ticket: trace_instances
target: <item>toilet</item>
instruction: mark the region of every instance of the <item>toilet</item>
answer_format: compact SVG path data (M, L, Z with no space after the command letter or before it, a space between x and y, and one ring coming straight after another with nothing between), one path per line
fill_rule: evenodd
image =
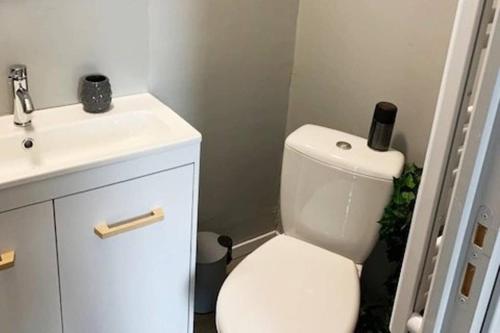
M218 333L345 333L354 331L358 317L360 297L359 272L361 266L372 250L378 238L379 221L393 191L393 178L401 175L405 157L398 151L379 152L368 148L366 139L324 127L312 125L305 125L290 134L285 143L281 180L281 214L284 233L268 241L249 255L233 270L224 283L217 300L216 321Z

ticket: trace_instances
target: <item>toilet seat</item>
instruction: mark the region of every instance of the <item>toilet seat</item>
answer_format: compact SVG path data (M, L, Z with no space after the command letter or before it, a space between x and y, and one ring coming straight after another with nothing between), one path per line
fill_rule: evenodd
M221 289L217 303L216 320L219 333L317 333L328 332L343 333L353 332L357 321L359 306L359 279L355 263L347 258L286 235L279 235L261 246L241 262L229 276Z

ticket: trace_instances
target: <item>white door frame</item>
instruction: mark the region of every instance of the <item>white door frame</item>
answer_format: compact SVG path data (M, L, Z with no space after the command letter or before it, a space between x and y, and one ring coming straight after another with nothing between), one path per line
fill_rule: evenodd
M442 198L447 196L442 192L451 190L448 184L455 185L451 202L457 202L458 197L466 192L466 183L470 178L473 168L478 161L475 156L479 154L478 148L489 109L488 104L491 100L491 92L487 101L487 88L480 89L471 97L472 87L477 80L476 86L484 86L484 80L489 79L490 87L494 86L497 72L493 72L493 81L491 85L492 63L486 71L485 58L493 59L491 46L488 51L490 56L481 55L484 41L493 39L494 31L486 31L490 12L485 12L492 7L492 0L461 0L459 2L434 121L419 195L417 200L401 275L394 306L390 329L392 333L413 332L442 332L444 314L441 301L445 299L449 286L445 283L456 273L449 260L456 259L450 250L458 239L457 223L449 223L452 207ZM443 239L439 261L433 276L429 298L423 298L427 293L421 287L429 277L424 269L426 264L433 255L438 227L446 217L447 236ZM464 115L474 98L473 105L477 107L473 112L464 146L458 149L460 163L455 170L452 161L455 157L457 127L463 125L459 121ZM498 24L495 20L495 25L488 28L498 30ZM462 184L461 189L457 190L459 177ZM427 299L427 303L419 302L419 298ZM425 309L424 316L420 313ZM479 69L481 75L476 75ZM450 173L450 168L456 172Z
M486 112L477 112L470 134L471 138L465 152L463 163L454 193L445 229L442 248L436 268L424 319L422 332L457 332L458 328L450 329L452 325L460 328L464 327L464 332L480 332L494 285L500 262L500 241L498 237L491 255L487 257L484 279L478 280L477 287L472 289L470 293L476 293L468 298L461 297L459 290L463 280L465 265L469 262L468 251L471 247L472 240L475 229L477 213L482 202L482 194L489 181L488 165L496 157L491 154L498 154L498 146L495 141L499 138L500 126L499 112L500 102L500 31L497 31L496 44L488 71L484 72L483 83L479 99L483 99L484 105L478 100L477 108L485 106ZM498 233L498 228L488 231L495 232L494 238ZM498 216L490 216L489 219L496 219L498 224ZM465 315L470 311L470 317Z

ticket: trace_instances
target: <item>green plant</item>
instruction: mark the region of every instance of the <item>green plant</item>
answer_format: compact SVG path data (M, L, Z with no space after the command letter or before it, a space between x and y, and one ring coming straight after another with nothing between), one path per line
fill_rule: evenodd
M387 280L385 285L389 294L394 298L404 256L407 240L412 218L414 208L423 169L418 167L414 164L406 165L400 178L394 179L394 190L391 201L384 211L384 215L379 222L381 226L380 231L380 239L385 241L387 250L387 259L396 265L392 276Z
M384 284L387 292L387 298L378 304L363 304L360 315L360 322L359 327L362 332L389 332L388 327L389 322L403 260L417 194L421 179L422 173L422 168L417 167L415 164L406 165L401 176L393 180L394 191L390 202L386 207L382 219L378 222L381 226L380 231L380 239L386 243L386 252L388 261L393 264L391 268L391 272Z

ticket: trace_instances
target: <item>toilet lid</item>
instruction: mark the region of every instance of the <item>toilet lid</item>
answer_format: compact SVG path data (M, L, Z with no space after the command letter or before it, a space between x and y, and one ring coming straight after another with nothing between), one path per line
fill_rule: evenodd
M284 235L280 235L267 242L242 261L229 276L221 289L217 303L216 318L219 333L283 333L332 332L341 333L353 332L357 321L359 305L359 280L355 264L351 260L300 240Z

